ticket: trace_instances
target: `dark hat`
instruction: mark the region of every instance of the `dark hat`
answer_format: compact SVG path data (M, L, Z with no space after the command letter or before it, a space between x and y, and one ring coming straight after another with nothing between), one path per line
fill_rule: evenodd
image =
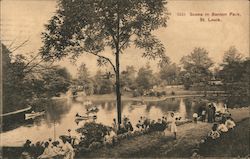
M25 143L29 143L30 145L31 141L29 139L25 141L27 142Z

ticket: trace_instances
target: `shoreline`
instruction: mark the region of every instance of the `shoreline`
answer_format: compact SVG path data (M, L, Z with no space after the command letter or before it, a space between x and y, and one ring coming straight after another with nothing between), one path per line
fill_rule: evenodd
M241 122L240 121L245 119L249 117L249 114L250 106L246 106L248 107L234 108L230 108L228 109L231 114L232 114L232 118L237 122ZM186 125L194 124L191 122L192 123L188 122L183 124L182 123L179 127L178 125L179 128L184 127L186 127ZM19 146L0 146L3 147L21 147ZM199 122L201 123L208 124L208 125L212 125L211 123L203 122Z
M204 91L187 91L184 93L178 93L177 91L176 95L165 95L161 97L157 97L153 96L152 97L148 96L144 96L132 97L129 95L122 95L121 98L122 101L129 101L127 100L134 101L153 101L151 102L158 101L163 101L167 99L176 98L196 97L206 97L204 93ZM77 101L77 98L81 98L81 100L92 100L96 101L105 100L113 101L116 100L116 95L112 93L112 94L95 95L87 96L77 96L76 99ZM213 95L217 95L215 91L207 92L207 97L212 97L210 96L216 97ZM218 98L219 97L224 97L224 94L219 94ZM221 91L216 91L219 92L221 93Z
M177 140L173 140L173 135L170 131L166 130L164 135L160 135L156 133L148 134L141 136L128 140L124 140L116 146L110 149L104 148L99 149L89 153L86 157L92 158L119 158L123 157L128 158L155 157L159 158L166 157L182 157L188 158L192 155L190 153L192 149L196 148L197 144L199 144L201 140L205 138L212 127L213 123L201 122L196 123L191 122L178 126L177 131L178 129L177 136ZM250 106L246 107L247 108L230 109L230 113L232 113L232 116L237 124L246 119L249 118L249 113Z

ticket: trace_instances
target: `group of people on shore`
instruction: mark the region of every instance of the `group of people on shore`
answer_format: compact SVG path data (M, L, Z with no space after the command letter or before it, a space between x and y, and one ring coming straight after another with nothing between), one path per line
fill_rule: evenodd
M209 123L214 123L211 130L209 132L207 137L210 139L214 140L218 138L223 134L233 129L236 125L233 119L230 114L226 104L224 104L224 108L222 108L219 110L217 110L217 106L213 103L210 103L206 106L200 107L200 110L199 108L198 113L194 113L193 116L193 120L195 124L199 120L203 122L207 121Z
M181 118L173 112L171 112L169 116L162 116L162 118L158 118L157 120L153 120L148 118L144 116L141 116L138 121L137 124L136 123L134 128L132 124L128 117L124 116L122 122L120 126L120 129L118 129L118 125L115 118L114 120L113 118L112 130L116 135L128 133L128 134L142 132L164 132L166 128L170 128L171 133L173 133L175 140L177 137L177 128L176 124Z
M196 124L198 120L199 121L211 123L213 123L219 120L220 121L224 118L231 116L231 115L228 110L226 104L224 104L224 107L218 108L218 106L214 103L209 103L205 105L199 107L198 111L193 114L193 119Z
M231 117L228 117L222 120L218 123L214 123L212 127L212 131L211 129L209 133L208 132L208 137L212 139L216 139L220 137L222 134L227 133L227 132L232 130L236 125L234 121Z
M51 138L50 138L46 141L33 143L29 140L26 140L25 145L24 143L23 148L21 156L22 159L32 159L36 158L41 159L52 159L50 158L57 159L73 159L75 154L72 146L68 141L66 137L62 136L60 137L61 141L53 141L53 143Z
M113 119L112 127L108 131L108 133L104 135L103 140L103 145L114 145L114 143L118 142L120 137L121 138L138 134L141 134L151 132L165 132L166 128L170 128L170 132L174 135L174 139L177 139L177 124L181 118L175 112L170 112L168 116L162 116L162 118L158 118L157 120L153 120L143 116L140 117L137 124L133 125L128 117L124 116L122 119L122 122L119 126L117 120ZM61 142L57 141L52 142L51 140L42 143L38 142L36 146L27 140L24 147L23 156L25 156L25 152L32 154L32 153L29 149L33 147L36 147L38 153L32 155L37 158L58 158L73 159L75 154L74 149L75 144L71 137L70 133L69 135L61 136ZM211 122L215 122L216 113L216 109L213 104L209 104L208 107L201 107L198 113L194 113L193 117L196 124L198 120ZM212 131L209 133L212 138L217 138L218 133L229 131L228 130L236 125L228 120L234 121L228 118L228 119L213 127ZM83 141L81 137L79 142Z

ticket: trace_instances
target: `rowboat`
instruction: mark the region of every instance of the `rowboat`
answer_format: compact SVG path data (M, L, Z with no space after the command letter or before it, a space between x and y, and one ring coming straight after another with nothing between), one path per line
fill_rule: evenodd
M79 116L81 115L77 116L76 115L75 120L78 121L83 120L96 119L97 118L96 115L90 116Z
M99 108L95 106L93 107L85 110L88 112L86 112L87 114L91 113L95 113L99 111Z
M45 111L41 111L43 112L36 112L26 113L25 116L25 120L32 119L36 118L37 117L45 114Z

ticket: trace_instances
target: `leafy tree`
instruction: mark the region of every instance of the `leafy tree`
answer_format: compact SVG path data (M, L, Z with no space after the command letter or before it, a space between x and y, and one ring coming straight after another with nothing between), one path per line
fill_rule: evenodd
M90 73L89 73L88 69L84 63L82 63L78 69L78 75L77 84L83 86L84 90L87 95L89 95L93 94L93 83L90 77Z
M46 64L41 64L41 61L37 62L34 57L29 59L24 56L19 54L13 55L6 46L2 44L3 64L2 62L3 70L3 112L9 112L14 111L19 109L27 107L27 103L28 105L34 97L40 98L38 97L51 97L57 95L60 93L65 93L70 83L70 76L66 69L61 68L57 67L46 66Z
M24 56L18 55L13 55L5 45L1 44L2 46L2 61L3 61L2 65L3 75L4 75L2 79L3 83L3 94L2 98L3 102L3 112L9 112L24 108L27 106L27 99L31 98L32 96L33 95L29 92L30 88L29 90L30 83L29 82L25 80L25 78L27 74L25 71L26 65Z
M181 71L179 75L179 77L184 86L185 89L188 90L190 89L188 88L190 88L192 84L192 80L190 75L191 74L185 71Z
M213 62L208 56L208 52L203 48L195 48L190 54L181 58L181 62L183 65L184 70L190 75L190 79L192 79L192 83L195 83L204 82L208 80L209 80L210 76L211 76L210 67L213 66Z
M143 67L139 69L137 79L136 77L137 86L142 89L145 90L147 90L152 89L155 84L155 79L153 75L153 72L149 65L145 66L147 67Z
M237 62L241 62L243 61L243 57L239 52L234 46L231 46L224 54L223 58L223 62L222 66L223 65L229 64Z
M46 97L51 96L57 96L61 95L58 93L65 93L68 91L71 81L71 76L67 70L65 69L67 68L62 68L55 66L53 68L42 73L42 80L44 84L45 91Z
M220 71L220 75L224 83L228 83L238 81L241 77L244 70L242 67L242 62L244 61L242 56L235 47L230 47L224 54L223 59L223 63L220 65L224 68Z
M112 93L114 89L112 80L109 78L104 78L105 75L104 74L102 71L98 70L96 73L95 77L94 78L94 93L97 94L107 94Z
M180 68L177 64L173 63L168 64L162 65L164 66L160 68L160 73L159 71L160 77L161 79L167 81L168 84L176 84L178 81L178 76L180 72Z
M121 74L121 87L126 87L131 89L135 89L136 87L135 81L136 77L136 71L134 67L135 66L128 66L127 65L126 70L122 71Z
M166 7L165 9L166 1L164 0L159 0L155 1L149 0L104 0L95 0L91 1L87 0L76 0L72 1L66 0L59 0L57 12L51 19L46 27L46 32L44 32L42 38L45 45L41 48L42 56L45 60L60 59L70 54L74 59L83 52L94 55L98 57L98 64L101 66L108 63L112 66L116 76L116 91L117 101L118 123L121 123L121 104L120 81L120 54L133 44L138 48L146 50L141 56L151 59L159 58L163 61L166 60L164 45L151 33L153 31L161 27L165 27L167 19L165 15ZM111 54L115 56L115 62L106 56L101 55L105 48L109 48L112 50Z
M249 104L250 103L249 99L250 95L249 96L250 80L249 74L250 66L250 60L248 59L244 59L243 57L238 51L235 47L230 47L225 53L223 59L222 68L219 73L220 78L221 78L224 85L224 88L227 93L229 93L230 97L231 103L235 103L244 102Z

